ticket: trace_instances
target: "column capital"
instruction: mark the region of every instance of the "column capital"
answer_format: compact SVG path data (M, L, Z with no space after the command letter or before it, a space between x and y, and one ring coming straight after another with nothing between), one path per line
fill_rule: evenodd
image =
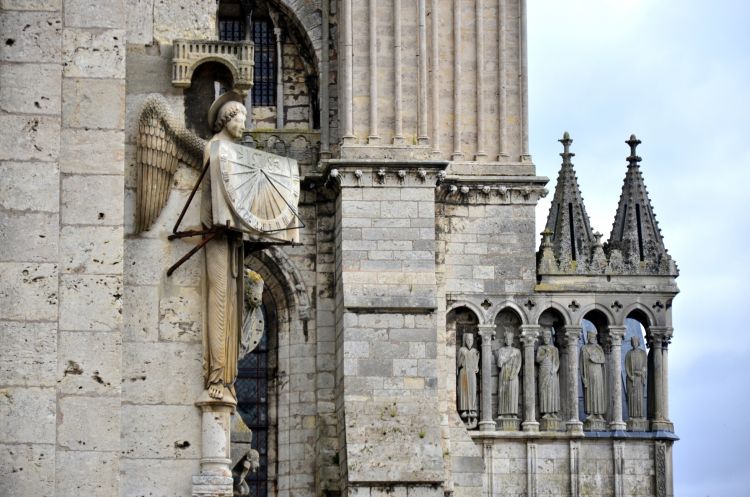
M492 339L496 336L496 330L494 324L485 324L481 325L478 325L478 334L482 339L482 344L490 344Z
M650 326L649 329L649 334L652 336L657 336L661 338L661 340L667 340L671 341L673 334L673 328L666 326Z
M566 339L566 343L574 345L577 344L578 340L579 340L582 333L583 328L580 326L564 326L562 330Z
M610 345L615 346L621 346L624 337L627 329L626 326L609 326L607 329L609 333L609 339Z
M521 325L521 330L520 339L525 347L533 347L537 339L540 334L541 326L537 325Z

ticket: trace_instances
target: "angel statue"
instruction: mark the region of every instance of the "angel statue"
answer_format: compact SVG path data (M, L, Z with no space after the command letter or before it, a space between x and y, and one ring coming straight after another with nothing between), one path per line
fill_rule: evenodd
M217 98L208 111L208 124L215 134L207 143L183 127L171 114L163 97L156 95L149 96L140 115L137 156L136 233L146 230L154 222L166 203L176 168L180 161L203 171L188 201L188 206L201 183L201 230L177 232L182 215L169 239L200 235L202 239L189 255L205 245L203 339L204 348L203 367L204 385L210 398L220 400L228 396L230 402L236 401L233 385L237 375L238 361L257 344L257 322L263 282L257 274L246 275L244 267L244 243L251 243L257 249L265 244L294 243L299 235L293 220L298 217L299 175L297 161L241 146L236 143L242 136L246 114L242 96L238 92L230 91ZM250 283L251 303L243 305L246 295L244 287L246 277ZM252 321L244 324L246 312Z

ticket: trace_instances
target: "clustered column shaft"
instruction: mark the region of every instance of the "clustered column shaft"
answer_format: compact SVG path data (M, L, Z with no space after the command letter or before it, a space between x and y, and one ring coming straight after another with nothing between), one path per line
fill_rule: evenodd
M539 424L536 420L535 407L536 394L534 348L539 332L540 327L537 325L521 325L521 341L523 345L523 382L524 394L523 398L524 402L524 420L522 424L523 431L534 432L539 430Z
M479 429L484 431L495 429L495 421L493 420L492 405L492 352L491 348L492 340L495 335L495 325L479 325L479 334L481 337L481 403Z
M626 426L623 420L622 387L622 383L621 379L622 375L622 342L625 335L626 327L622 326L609 326L609 337L611 348L611 353L610 355L612 376L613 380L612 385L612 414L610 422L610 430L625 430Z

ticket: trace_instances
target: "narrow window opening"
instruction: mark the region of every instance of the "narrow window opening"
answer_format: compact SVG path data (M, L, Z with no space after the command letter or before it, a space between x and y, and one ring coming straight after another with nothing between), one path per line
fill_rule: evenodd
M621 241L623 240L626 222L628 212L628 206L627 203L624 207L621 225L620 229L620 233L619 240Z
M571 250L572 260L576 261L577 256L576 252L577 252L574 222L573 215L573 204L569 202L568 206L569 222L569 227L571 243Z
M276 85L275 69L276 63L276 42L272 24L269 19L254 20L252 24L253 28L254 56L254 82L252 90L252 100L254 106L276 106L276 97L275 93Z
M640 261L644 261L644 248L642 234L641 218L640 209L640 205L636 203L636 211L637 229L638 243L639 249Z
M552 234L553 232L552 238L553 242L555 240L558 221L558 218L560 210L560 204L558 203L554 203L553 205L554 211L552 217L553 222L552 229Z

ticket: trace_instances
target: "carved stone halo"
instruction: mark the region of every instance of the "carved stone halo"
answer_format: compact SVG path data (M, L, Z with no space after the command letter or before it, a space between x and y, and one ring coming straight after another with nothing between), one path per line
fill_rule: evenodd
M298 164L295 160L223 141L217 141L212 146L211 155L218 157L224 195L231 209L246 229L257 232L269 234L286 230L297 214L296 209L300 194L300 181Z

